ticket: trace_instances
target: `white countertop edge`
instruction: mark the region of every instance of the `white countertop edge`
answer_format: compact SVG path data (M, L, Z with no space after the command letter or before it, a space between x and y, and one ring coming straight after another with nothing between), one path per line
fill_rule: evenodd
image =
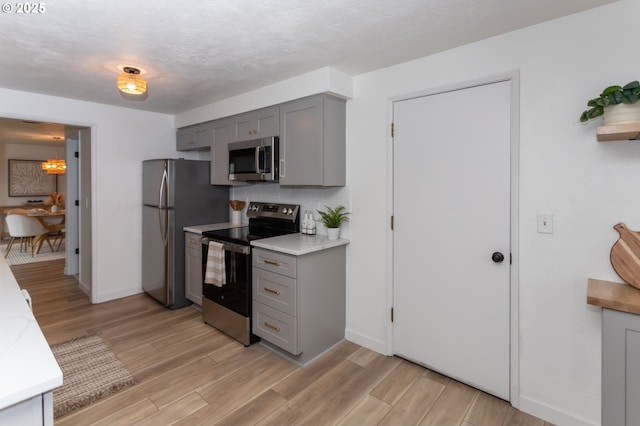
M255 240L251 242L252 246L280 252L297 256L308 254L318 251L349 244L351 240L343 238L335 240L328 239L326 235L306 235L298 233Z
M16 404L41 394L51 391L63 383L63 374L32 312L29 308L6 260L3 257L0 261L0 378L0 410Z
M241 227L248 226L248 223L236 224L229 222L222 223L211 224L199 225L192 225L183 227L184 232L189 232L202 235L201 234L207 231L224 229Z

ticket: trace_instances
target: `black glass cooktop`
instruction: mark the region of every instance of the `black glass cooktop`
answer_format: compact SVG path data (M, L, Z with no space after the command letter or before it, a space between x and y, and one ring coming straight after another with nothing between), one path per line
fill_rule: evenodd
M287 230L264 227L248 226L242 226L244 227L229 228L203 232L202 235L207 238L230 242L238 244L249 245L252 240L254 240L298 232L298 230L294 229Z
M203 236L212 239L241 244L248 245L252 238L250 236L249 230L249 226L244 226L242 227L230 228L210 231L206 231L202 233Z

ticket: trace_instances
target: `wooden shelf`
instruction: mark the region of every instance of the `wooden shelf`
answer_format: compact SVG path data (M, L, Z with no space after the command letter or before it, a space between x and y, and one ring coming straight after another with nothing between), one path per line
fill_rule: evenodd
M587 303L593 305L629 313L640 314L640 290L626 283L618 283L588 278Z
M598 142L599 141L631 140L635 140L639 139L640 133L640 123L632 123L628 124L624 124L601 126L597 127L596 132Z

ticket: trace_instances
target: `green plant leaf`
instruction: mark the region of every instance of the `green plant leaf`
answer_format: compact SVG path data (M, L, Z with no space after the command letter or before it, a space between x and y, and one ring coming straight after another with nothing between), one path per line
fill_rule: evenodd
M626 104L632 104L638 101L639 97L638 98L638 94L631 90L627 91L624 91L622 95L623 95L623 97L622 102Z
M622 87L622 90L632 90L640 88L640 82L638 81L633 81Z
M325 206L326 211L316 210L320 214L322 223L328 228L336 228L340 227L341 223L349 221L348 215L351 213L345 212L346 208L340 204L338 207L332 208Z
M597 106L599 107L595 107L587 111L587 117L590 119L600 116L604 114L604 109L605 108Z
M580 121L583 122L585 122L589 120L588 116L587 115L587 111L585 111L581 114L580 119Z
M603 97L615 92L622 90L622 87L618 85L613 85L615 86L610 86L603 90L601 97Z
M619 104L623 102L623 95L621 91L616 91L608 94L607 93L607 97L609 100L609 104Z

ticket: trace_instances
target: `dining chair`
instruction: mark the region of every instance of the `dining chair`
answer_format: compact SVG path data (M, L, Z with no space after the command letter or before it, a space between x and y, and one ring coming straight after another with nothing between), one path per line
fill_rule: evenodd
M60 250L61 245L65 238L66 233L66 229L62 228L57 232L49 235L54 237L53 246L55 246L55 250L56 252Z
M20 251L25 251L30 245L32 257L38 252L44 241L47 241L53 253L53 248L47 234L49 231L39 222L34 218L18 214L8 214L5 220L7 224L10 240L7 246L5 257L6 258L16 240L20 238Z
M66 232L66 223L65 225L66 216L63 216L61 221L58 223L52 223L41 221L47 230L48 232L48 237L54 238L53 245L56 247L54 251L59 251L62 243L65 238Z

